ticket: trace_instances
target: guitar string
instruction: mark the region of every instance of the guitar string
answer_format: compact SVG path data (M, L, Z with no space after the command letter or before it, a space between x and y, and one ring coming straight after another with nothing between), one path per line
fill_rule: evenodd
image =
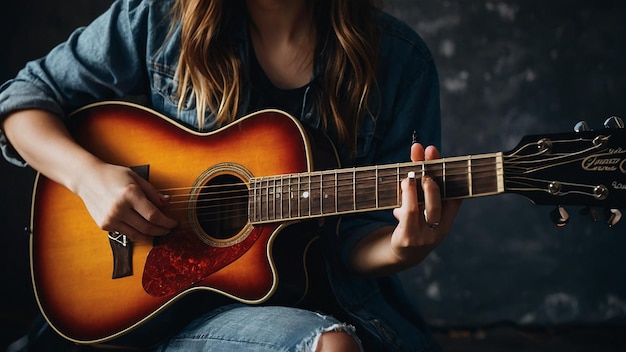
M362 169L364 170L348 171L343 170L339 172L333 171L324 171L308 173L267 176L256 178L260 180L274 181L279 180L289 180L288 186L293 186L308 185L307 179L317 179L322 178L326 175L337 175L337 184L343 181L352 182L355 180L354 173L364 173L374 171L377 169ZM478 178L476 175L479 171L476 170L481 167L491 167L492 164L481 164L471 164L472 171L468 172L468 166L466 165L447 167L442 171L438 169L431 169L426 171L428 175L434 178L441 178L445 174L446 179L453 179L457 176L462 176L461 180L465 180L470 174L474 180ZM200 189L209 191L205 192L194 193L195 196L217 195L229 192L242 192L239 189L230 191L214 192L210 190L215 188L222 189L226 186L239 186L247 188L248 183L247 182L236 183L213 185L203 185L192 187L188 187L163 189L162 192L166 192L181 190L195 190ZM496 168L498 177L503 175L505 169L509 174L522 173L515 169L516 164L527 163L529 161L515 161L506 165L502 168ZM408 168L416 168L417 173L421 173L421 169L422 163L400 166L391 168L379 169L378 170L392 170ZM531 173L540 170L519 167L527 173ZM367 176L364 178L356 178L356 181L370 181L372 177ZM581 159L564 161L567 163L583 160ZM397 176L397 174L385 175L388 177ZM454 170L464 170L455 174ZM183 194L184 198L192 194ZM259 188L266 188L262 184ZM487 173L494 172L488 169ZM300 181L305 178L305 182ZM446 180L446 185L448 185L448 180ZM561 158L556 156L554 159ZM494 166L498 163L493 163Z
M393 171L400 170L412 170L416 172L419 180L423 171L428 175L436 179L445 177L445 187L449 190L459 187L463 191L468 188L494 187L494 178L501 177L505 174L520 175L511 177L514 183L521 184L532 179L523 175L535 172L543 168L555 167L554 160L561 160L561 164L581 161L582 157L572 160L572 154L554 154L550 158L534 159L544 153L539 152L529 155L510 154L502 156L503 163L493 162L494 156L463 157L459 159L440 159L432 161L399 164L392 166L334 170L259 177L256 186L258 190L268 188L268 193L259 195L259 202L266 198L267 208L261 210L261 216L265 214L269 220L281 220L287 212L287 219L307 217L314 215L324 216L325 209L321 198L302 201L300 195L293 200L269 199L269 197L283 192L270 192L269 190L290 186L302 191L313 190L312 196L322 196L324 189L335 189L337 203L333 202L331 209L356 207L353 192L347 192L344 197L339 190L344 188L354 190L352 184L358 181L366 184L366 188L360 187L359 191L364 193L373 192L390 186L397 191L400 186L397 181L402 173ZM171 197L176 198L185 197L182 201L174 201L170 204L184 204L179 210L187 211L194 208L196 217L215 217L222 221L232 219L248 220L248 213L250 198L247 182L241 183L206 185L165 189L161 192L172 192ZM375 182L377 173L383 171L392 173L382 175L383 179L394 179L391 181ZM324 185L324 176L331 176L333 185ZM311 181L320 181L320 188L310 186ZM579 155L598 147L593 146L574 155ZM288 181L287 185L276 185L276 181ZM397 199L397 194L391 194L388 199ZM319 207L320 213L311 214L311 210L317 211ZM532 180L536 182L549 182L546 180ZM380 198L382 194L377 194L373 198ZM291 207L285 212L284 205ZM211 197L208 199L197 199L201 197ZM529 165L539 165L530 169ZM526 146L536 147L535 143ZM552 162L546 167L546 161ZM192 193L183 193L186 191L195 191ZM275 213L280 210L280 217ZM182 194L175 193L182 190ZM193 195L195 199L188 199ZM330 214L337 213L331 210ZM297 216L292 216L295 211ZM377 184L368 185L373 182Z
M336 170L316 171L308 173L297 173L256 177L255 180L288 180L316 178L327 176L333 176L337 175L339 177L338 181L343 181L350 182L354 180L353 174L355 174L377 171L377 168L373 168L351 170L345 169ZM438 169L426 170L426 174L432 177L442 177L444 170L446 177L462 176L466 178L470 173L467 171L469 165L465 164L461 166L448 166L442 171ZM161 189L160 191L166 193L171 192L204 189L223 188L226 186L235 186L248 187L248 182L237 182L233 183L212 185L204 185ZM413 170L419 177L421 174L421 163L405 165L401 164L393 167L379 168L378 171L394 171L398 169L406 169L406 173ZM393 177L395 182L399 173L393 173L391 174L381 175L387 178ZM490 165L478 164L480 165L472 165L472 169L479 167L485 167ZM309 184L306 182L300 182L300 184ZM204 195L204 193L197 193L197 195ZM455 172L455 170L463 170L460 172ZM367 175L364 177L376 177ZM498 165L494 161L493 165ZM212 194L220 194L218 192ZM361 178L356 179L361 181Z
M282 200L278 201L274 204L273 200L268 202L268 208L266 214L268 220L275 220L301 218L309 218L315 216L320 216L336 214L338 212L336 208L342 209L349 212L353 209L353 198L351 194L343 197L337 196L338 204L331 203L330 210L320 203L320 199L314 200L310 204L306 201L295 200L286 202ZM209 205L217 201L209 199L203 202L209 204L198 206L199 202L194 202L191 206L189 201L178 202L187 204L186 206L179 209L186 210L193 209L202 211L196 213L197 217L212 216L216 216L221 220L249 218L248 214L249 196L245 195L237 198L240 202L232 202L228 204L231 208L224 209L225 205L218 202L213 205ZM354 209L355 210L374 210L379 207L373 205L369 207ZM529 183L527 188L537 190L537 185L533 186ZM548 180L534 180L537 182L543 182L547 184ZM474 179L474 185L476 185L480 177ZM396 195L390 195L389 199L396 199ZM531 178L525 177L519 179L533 180ZM214 211L215 208L220 208L219 212ZM291 205L291 210L284 208ZM467 192L463 194L470 196ZM490 174L489 179L493 179ZM488 186L492 186L491 181ZM590 191L587 195L591 195Z
M350 183L355 181L364 182L371 182L376 179L376 175L370 176L366 174L375 171L384 171L406 169L416 169L419 175L422 169L426 169L426 173L434 178L440 178L446 176L446 188L455 187L453 180L456 176L462 176L458 181L462 190L467 187L467 179L471 176L472 187L481 186L492 186L494 182L480 182L484 179L493 180L494 176L501 177L505 169L514 170L517 165L526 164L530 162L545 162L545 160L533 160L527 161L513 160L523 158L519 156L512 157L504 156L502 158L510 162L502 167L490 168L498 162L488 162L494 157L470 158L451 162L444 159L439 159L435 161L401 164L393 167L377 168L365 168L350 170L345 169L340 171L334 170L309 173L280 175L275 176L259 177L267 182L289 179L289 186L301 189L318 191L317 187L310 187L308 180L319 180L323 182L324 175L337 176L336 183L329 187L349 187L341 184L344 180ZM240 202L229 202L229 206L248 205L249 197L247 190L247 183L241 183L210 185L203 185L195 187L169 189L173 190L193 190L200 189L204 191L192 194L196 197L227 195L227 197L214 197L210 199L196 200L195 204L206 203L216 205L193 206L194 209L209 209L226 206L221 201L236 200ZM188 204L191 194L172 194L173 197L186 197L184 201L176 201L171 204L181 203ZM246 188L225 191L213 192L212 189L222 189L226 186L242 186ZM375 187L385 187L385 182L368 188L358 190L362 192L375 191ZM260 189L277 187L272 184L263 185L263 181L260 181ZM445 169L435 169L428 166L437 165L445 165ZM352 177L359 173L365 173L367 177ZM243 193L247 195L240 195L230 196L229 193ZM556 155L552 159L564 158L564 155ZM489 166L489 170L482 171L478 170ZM352 203L352 195L346 196L351 200L347 203ZM399 175L389 174L386 178ZM276 207L272 205L272 210L276 211ZM541 153L537 153L529 157L536 156ZM455 170L463 170L463 172L455 172ZM282 199L278 204L282 205ZM393 184L397 183L394 178ZM301 184L306 186L300 188ZM478 176L485 173L485 176ZM321 187L325 188L322 182ZM337 194L338 199L342 198ZM468 173L468 168L472 169ZM271 199L271 203L276 202ZM205 215L201 212L200 216ZM457 166L454 164L462 164Z
M204 192L174 193L169 194L173 198L183 197L187 199L193 195L195 198L210 196L215 201L232 199L231 194L245 193L248 198L248 189L229 189L233 186L246 186L246 183L234 183L230 184L208 185L194 187L169 189L180 191L199 189L208 190ZM317 183L313 186L308 186L312 182L305 182L309 180L299 180L301 181L292 183L286 186L282 185L267 184L258 186L257 189L281 189L290 186L305 191L309 190L316 191L321 189ZM503 175L497 170L487 170L483 171L478 170L471 172L472 181L475 185L477 181L485 180L492 180L496 177ZM465 181L463 187L467 188L467 182L469 173L452 175L445 173L446 184L451 183L454 185L454 178L457 178L456 182ZM354 178L339 178L336 186L342 188L351 187ZM374 182L377 178L374 176L367 176L365 177L357 177L356 182L368 185ZM378 186L386 186L398 183L395 180L379 182ZM430 176L434 178L443 178L444 174L431 174ZM335 188L334 181L332 185L322 185L322 188ZM487 185L493 182L485 182L479 185ZM359 188L362 191L368 191L368 189ZM375 189L375 184L370 189ZM418 179L421 179L421 175L418 175ZM343 180L347 183L341 184ZM275 194L281 192L272 192ZM299 186L305 185L304 188ZM228 190L223 189L228 188Z
M170 204L183 204L186 206L178 207L174 210L195 210L198 217L221 214L220 219L227 219L231 217L226 214L233 213L241 213L241 209L245 209L247 213L249 202L249 196L246 191L246 195L242 195L237 197L219 198L212 198L201 200L193 200L186 199L182 201L176 201ZM299 204L292 204L293 207L300 205L301 210L308 210L307 204L301 205L300 200L296 199L287 201L281 199L276 201L276 206L272 205L271 209L275 211L282 207L290 202ZM491 186L493 182L479 182L484 179L493 180L493 172L485 172L490 175L483 177L477 176L473 177L474 182L474 186L486 185ZM337 195L340 204L339 208L345 208L342 204L353 204L352 195L341 196ZM319 204L320 198L312 201L316 209ZM235 200L227 204L219 203L225 200ZM397 197L394 193L388 196L395 200ZM368 188L359 190L367 193ZM375 187L372 186L368 189L374 191ZM217 208L221 209L218 212L213 210ZM182 197L188 197L188 195L178 195ZM275 203L272 199L267 203ZM461 188L467 188L467 184L465 186ZM389 181L387 185L392 184ZM396 183L393 182L395 188ZM481 171L476 174L481 174ZM342 201L343 198L347 201ZM235 218L240 216L238 214ZM306 201L303 203L309 203Z

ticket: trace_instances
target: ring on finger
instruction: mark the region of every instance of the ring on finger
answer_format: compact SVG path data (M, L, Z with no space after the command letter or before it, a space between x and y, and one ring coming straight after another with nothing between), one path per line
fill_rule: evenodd
M425 208L423 213L424 215L425 222L431 229L435 229L439 226L439 222L429 222L427 215L426 209Z

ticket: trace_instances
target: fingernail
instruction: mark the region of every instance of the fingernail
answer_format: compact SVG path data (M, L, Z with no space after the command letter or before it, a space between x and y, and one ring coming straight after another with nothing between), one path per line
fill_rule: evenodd
M415 181L415 177L416 175L414 171L410 171L409 173L408 171L408 177L410 181Z
M166 194L161 194L160 196L162 201L166 202L170 202L169 201L171 197L170 195Z

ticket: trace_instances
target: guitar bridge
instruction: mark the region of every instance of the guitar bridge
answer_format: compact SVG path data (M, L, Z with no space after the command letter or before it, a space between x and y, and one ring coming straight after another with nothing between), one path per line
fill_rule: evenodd
M109 232L108 235L110 245L112 250L113 260L113 266L112 279L122 278L133 275L132 267L132 255L133 247L132 242L128 239L126 235L115 232Z

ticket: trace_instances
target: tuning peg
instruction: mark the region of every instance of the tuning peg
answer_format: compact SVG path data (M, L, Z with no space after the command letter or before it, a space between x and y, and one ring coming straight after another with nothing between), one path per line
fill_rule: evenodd
M605 128L620 128L620 129L625 127L624 122L620 117L614 116L609 117L604 123Z
M608 226L611 227L615 226L621 219L622 218L622 214L620 210L618 209L606 209L605 212L605 218Z
M581 209L580 214L585 216L588 215L592 218L594 222L599 222L602 218L602 217L598 209L593 207L585 207Z
M591 131L591 129L586 121L582 120L575 124L574 129L575 132Z
M555 224L556 226L560 227L564 227L569 221L570 216L564 207L559 205L555 209L554 208L550 214L551 221L552 220Z

